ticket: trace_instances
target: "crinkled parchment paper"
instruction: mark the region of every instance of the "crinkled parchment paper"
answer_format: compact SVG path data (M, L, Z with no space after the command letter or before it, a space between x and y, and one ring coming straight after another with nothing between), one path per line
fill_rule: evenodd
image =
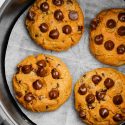
M79 3L84 13L85 19L85 32L82 38L78 44L67 51L65 52L56 52L46 51L33 42L30 38L25 27L24 22L27 11L23 13L16 23L11 33L6 53L5 65L6 71L6 76L8 85L13 96L15 98L13 93L12 84L12 77L16 70L16 65L23 59L29 55L33 54L37 54L41 53L54 55L62 59L67 65L73 77L73 81L72 88L73 88L75 83L80 76L86 72L93 69L101 67L109 67L106 65L104 65L96 60L90 53L88 45L89 45L88 32L89 34L89 24L91 20L96 14L102 10L109 8L116 8L125 7L125 3L124 0L78 0ZM74 108L74 102L73 91L72 94L69 100L62 106L57 110L53 112L45 113L33 113L26 110L19 104L19 105L21 109L28 117L30 119L35 123L39 125L57 125L55 124L62 125L82 125L85 123L82 123L80 119L78 117L76 112ZM125 66L120 67L116 69L123 71L125 72Z

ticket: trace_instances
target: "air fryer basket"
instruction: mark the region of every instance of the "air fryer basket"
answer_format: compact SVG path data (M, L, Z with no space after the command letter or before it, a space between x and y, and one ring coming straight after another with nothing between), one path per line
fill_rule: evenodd
M6 80L5 73L5 66L4 64L6 48L8 43L8 40L11 30L13 27L16 21L21 14L33 1L34 0L28 0L24 2L21 0L6 0L2 7L0 9L0 70L1 68L0 73L0 107L6 114L8 118L12 123L12 124L27 125L32 124L34 125L34 123L25 116L18 106L15 101L12 97L9 91Z

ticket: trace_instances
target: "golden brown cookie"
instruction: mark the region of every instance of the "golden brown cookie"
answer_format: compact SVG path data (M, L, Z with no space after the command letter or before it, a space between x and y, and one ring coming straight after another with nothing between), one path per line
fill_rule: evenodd
M83 15L82 11L79 5L76 0L36 0L36 1L29 10L28 14L26 18L26 26L32 39L39 45L44 48L48 50L61 51L66 50L77 43L78 43L83 33L84 28L84 24Z
M78 112L79 115L83 121L89 125L118 125L120 122L125 120L125 76L121 73L113 69L109 68L99 68L86 73L78 80L75 86L75 107Z
M90 38L90 49L92 53L97 59L103 63L111 65L117 66L125 64L125 9L108 9L110 10L105 10L99 13L91 23Z
M58 108L69 98L71 91L72 83L71 76L68 69L64 63L58 58L53 56L40 54L41 55L35 56L29 56L22 61L22 62L18 64L17 69L18 67L18 71L13 77L13 86L17 100L19 101L19 103L27 109L34 112L40 112L56 110Z

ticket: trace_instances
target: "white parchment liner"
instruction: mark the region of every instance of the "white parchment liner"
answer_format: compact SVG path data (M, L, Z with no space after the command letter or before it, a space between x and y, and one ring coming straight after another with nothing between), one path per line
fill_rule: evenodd
M84 13L85 19L85 32L82 38L78 44L67 51L65 52L56 52L46 51L34 43L30 38L26 30L24 23L25 17L27 12L26 12L19 18L14 27L12 31L10 36L6 53L5 64L6 76L8 85L13 96L15 98L13 93L12 84L12 77L16 70L16 67L19 62L23 59L29 55L42 53L54 55L62 59L67 65L72 75L73 79L73 83L72 87L74 87L75 82L78 80L81 75L90 70L101 67L108 67L108 66L101 63L96 60L90 53L88 45L89 45L88 35L89 31L89 24L91 20L96 14L102 10L109 8L118 8L125 7L125 3L124 0L78 0L79 3ZM85 123L82 123L80 119L78 117L76 112L74 108L74 102L73 91L72 94L69 100L62 106L57 110L53 112L43 113L33 113L26 110L19 104L22 110L28 117L30 119L35 123L39 125L57 125L55 124L62 125L82 125ZM119 70L125 72L125 66L121 66L123 67L116 68Z

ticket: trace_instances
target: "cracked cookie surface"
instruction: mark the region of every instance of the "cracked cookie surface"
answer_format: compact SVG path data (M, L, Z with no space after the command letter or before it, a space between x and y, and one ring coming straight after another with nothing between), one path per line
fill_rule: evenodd
M90 25L90 49L92 53L97 59L103 63L111 65L117 66L125 64L125 39L125 9L109 9L101 12L93 19Z
M13 86L16 98L21 105L27 109L34 112L40 112L56 110L58 108L69 98L71 91L72 85L72 81L70 73L68 69L64 63L58 58L53 56L40 54L36 56L29 56L19 63L17 67L18 71L17 72L13 77Z
M30 8L26 18L26 26L31 37L36 43L45 49L49 50L60 51L66 50L77 43L78 43L83 33L84 27L84 19L82 11L79 5L76 0L36 0L36 2Z
M89 125L117 125L121 122L125 120L125 76L121 73L113 69L109 68L99 68L86 73L77 81L74 91L75 91L75 107L79 115L82 120L83 121Z

